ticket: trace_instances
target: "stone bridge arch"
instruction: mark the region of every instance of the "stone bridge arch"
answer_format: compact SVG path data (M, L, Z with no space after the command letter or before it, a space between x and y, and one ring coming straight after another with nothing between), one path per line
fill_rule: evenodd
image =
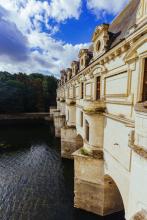
M77 149L80 149L82 146L83 148L84 140L81 134L77 134L76 139L76 143Z
M107 174L104 177L104 215L106 215L121 211L125 211L124 203L124 199L119 188L119 187L113 178Z

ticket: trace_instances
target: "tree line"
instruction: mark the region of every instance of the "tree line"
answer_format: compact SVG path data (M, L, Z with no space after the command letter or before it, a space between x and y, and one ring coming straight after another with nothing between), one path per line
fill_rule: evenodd
M41 112L48 111L50 105L56 105L56 97L57 79L53 76L47 76L42 74L36 73L35 73L28 75L24 73L12 74L11 74L7 72L0 72L0 113L13 113L34 112Z

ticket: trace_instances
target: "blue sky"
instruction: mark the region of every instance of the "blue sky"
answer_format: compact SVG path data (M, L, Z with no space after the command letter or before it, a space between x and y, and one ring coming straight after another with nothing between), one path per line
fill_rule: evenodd
M101 24L104 23L109 23L114 19L115 15L113 14L108 14L104 17L97 18L95 14L91 11L87 9L86 4L83 3L82 6L82 12L78 20L74 19L75 18L69 19L65 22L66 23L60 24L60 31L55 34L55 38L58 40L62 40L69 43L72 43L73 45L82 43L86 43L91 41L93 32L96 26Z
M4 0L0 0L0 70L12 72L27 72L28 74L34 72L40 72L46 74L52 74L58 77L61 69L69 67L72 61L76 59L80 49L82 48L86 48L90 45L93 32L96 26L105 23L111 23L111 22L125 6L129 0L71 0Z

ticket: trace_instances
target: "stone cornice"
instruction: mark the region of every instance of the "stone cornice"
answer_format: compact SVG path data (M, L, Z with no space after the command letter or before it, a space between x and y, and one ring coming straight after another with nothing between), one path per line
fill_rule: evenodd
M135 106L135 111L140 112L147 113L147 102L142 102L144 103L137 103Z
M129 148L133 149L134 152L137 153L137 154L145 159L147 159L147 150L140 146L133 144L129 146L131 147Z
M107 113L103 113L105 116L112 119L123 123L128 127L128 126L133 127L135 127L134 122L133 120L127 119L127 118L112 114Z

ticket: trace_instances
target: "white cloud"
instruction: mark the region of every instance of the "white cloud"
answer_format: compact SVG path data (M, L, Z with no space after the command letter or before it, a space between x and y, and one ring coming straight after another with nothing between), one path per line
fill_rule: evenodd
M80 15L81 11L81 4L82 0L72 0L72 5L70 0L53 0L49 1L29 0L4 0L0 0L0 5L4 8L9 12L9 16L5 17L4 18L7 23L11 23L15 24L17 28L27 40L28 51L29 51L27 59L23 62L17 62L17 60L11 58L9 53L1 54L0 57L0 70L3 70L13 72L25 72L29 73L34 72L52 73L55 75L59 74L60 69L68 67L73 59L77 58L78 53L81 48L89 46L89 44L83 44L73 45L60 41L54 40L54 35L59 29L60 22L62 22L68 19L73 18L78 19ZM42 29L42 23L48 31L49 32L44 32ZM52 19L56 20L54 25L50 22L51 18ZM6 32L11 31L11 29Z
M74 17L74 18L78 19L80 15L81 9L80 11L82 2L81 0L71 0L73 1L65 0L52 0L50 5L49 6L49 16L53 17L54 18L59 21L62 21L66 19Z
M105 13L109 13L110 14L115 15L120 12L123 7L130 1L128 0L87 0L87 5L88 9L92 10L95 15L99 18L102 16L103 17L105 17Z

